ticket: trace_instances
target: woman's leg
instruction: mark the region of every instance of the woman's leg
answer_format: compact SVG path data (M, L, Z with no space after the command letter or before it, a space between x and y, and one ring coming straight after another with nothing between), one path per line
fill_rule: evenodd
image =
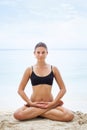
M41 115L40 116L53 120L60 121L64 121L64 122L73 120L74 116L73 112L72 112L69 110L61 106L58 107L53 109L52 109L46 112Z

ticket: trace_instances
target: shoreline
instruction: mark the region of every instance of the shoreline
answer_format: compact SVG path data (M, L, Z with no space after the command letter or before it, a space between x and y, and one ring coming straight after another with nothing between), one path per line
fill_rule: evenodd
M67 122L53 121L45 118L41 118L39 117L31 120L23 121L19 121L15 119L14 119L13 115L13 111L6 111L2 110L1 112L0 110L0 129L3 130L39 130L37 129L44 130L62 130L60 129L65 130L87 130L87 113L82 113L84 112L78 111L74 112L74 116L75 116L73 120L71 122Z

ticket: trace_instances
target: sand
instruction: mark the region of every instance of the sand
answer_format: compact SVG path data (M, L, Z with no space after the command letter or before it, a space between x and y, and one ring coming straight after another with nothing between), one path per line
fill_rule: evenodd
M69 122L65 122L53 121L48 119L38 118L26 121L19 121L15 120L13 116L13 112L9 111L11 112L0 112L0 130L87 130L87 113L83 113L78 111L73 113L75 114L75 116L73 120L74 121Z

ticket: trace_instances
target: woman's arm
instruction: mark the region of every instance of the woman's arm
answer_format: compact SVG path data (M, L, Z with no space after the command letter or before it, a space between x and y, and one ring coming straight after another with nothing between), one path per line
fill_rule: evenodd
M53 67L54 76L57 83L60 89L60 90L55 99L54 102L56 104L59 102L66 92L66 89L63 81L59 71L56 67Z
M31 68L27 68L25 71L21 81L18 89L18 93L22 98L22 99L28 103L29 105L30 100L26 94L25 94L24 90L29 79L31 74Z

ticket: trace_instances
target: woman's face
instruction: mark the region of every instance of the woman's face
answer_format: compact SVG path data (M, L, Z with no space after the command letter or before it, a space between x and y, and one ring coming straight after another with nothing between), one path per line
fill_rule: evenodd
M37 47L34 52L35 56L37 59L38 60L44 60L46 57L48 53L47 49L43 47Z

